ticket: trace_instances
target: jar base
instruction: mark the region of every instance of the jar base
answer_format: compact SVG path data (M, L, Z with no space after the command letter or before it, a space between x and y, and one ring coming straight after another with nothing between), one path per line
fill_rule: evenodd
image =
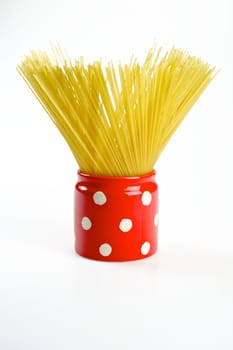
M128 252L127 255L128 256L123 257L105 256L105 257L98 254L94 255L93 254L89 255L90 254L85 254L85 252L81 252L78 248L76 244L75 245L75 253L81 257L87 259L97 261L119 262L124 262L142 260L148 258L156 254L157 252L157 248L150 252L146 255L140 254L136 256L129 256Z

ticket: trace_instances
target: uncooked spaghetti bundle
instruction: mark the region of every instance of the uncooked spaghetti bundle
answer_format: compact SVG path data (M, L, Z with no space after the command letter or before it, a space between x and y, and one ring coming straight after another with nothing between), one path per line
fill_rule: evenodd
M141 64L133 54L128 64L114 65L111 61L104 67L100 59L86 65L82 57L74 63L57 45L50 56L45 51L31 52L17 68L67 142L79 166L78 179L75 189L75 249L81 255L96 260L118 261L138 259L152 255L157 250L158 210L158 187L155 181L154 165L170 138L191 108L216 74L215 68L179 49L174 48L163 54L161 48L151 48L145 60Z

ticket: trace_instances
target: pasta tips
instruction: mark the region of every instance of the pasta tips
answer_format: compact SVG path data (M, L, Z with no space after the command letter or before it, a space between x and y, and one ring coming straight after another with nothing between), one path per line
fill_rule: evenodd
M42 51L36 52L32 51L17 68L67 142L82 172L99 175L120 176L131 176L149 173L172 135L180 124L193 105L216 74L216 70L200 59L189 55L184 51L174 48L165 54L161 54L161 49L151 49L144 63L140 64L133 55L128 64L115 66L110 62L105 68L99 60L85 66L83 58L73 63L63 53L59 47L53 47L53 52L51 56Z

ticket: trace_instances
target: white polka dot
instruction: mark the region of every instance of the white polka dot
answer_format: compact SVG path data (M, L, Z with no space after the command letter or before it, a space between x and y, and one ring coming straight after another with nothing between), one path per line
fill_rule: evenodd
M143 243L141 247L141 252L143 255L147 255L149 253L150 249L150 243L146 241L146 242Z
M88 230L92 227L92 223L90 219L87 217L83 217L81 223L82 227L84 230Z
M142 195L141 201L142 199L142 204L146 206L150 205L150 204L152 200L152 196L150 192L148 191L144 191Z
M102 256L109 256L111 254L112 250L112 248L110 244L106 243L102 244L99 248L99 251Z
M119 227L122 232L126 232L130 231L133 225L132 220L127 218L125 218L121 220L119 226Z
M159 220L159 215L157 212L154 218L154 224L157 228Z
M101 191L98 191L94 193L93 198L94 203L98 205L103 205L107 202L107 198L105 194Z

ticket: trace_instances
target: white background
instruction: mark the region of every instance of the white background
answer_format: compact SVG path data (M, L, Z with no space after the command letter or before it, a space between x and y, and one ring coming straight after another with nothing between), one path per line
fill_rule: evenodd
M200 0L122 1L58 1L0 0L1 79L0 84L0 150L1 154L0 173L0 350L27 350L158 349L212 349L233 349L233 214L232 108L233 86L232 17L233 9L231 0L211 1ZM47 49L49 41L60 42L75 58L82 54L89 59L101 57L127 60L132 52L139 56L146 54L154 39L167 48L173 45L183 48L217 66L221 71L202 96L172 139L156 165L160 194L159 250L155 256L141 261L125 263L104 263L91 261L78 257L73 250L73 190L76 179L77 166L67 146L44 111L16 71L15 66L30 49Z

